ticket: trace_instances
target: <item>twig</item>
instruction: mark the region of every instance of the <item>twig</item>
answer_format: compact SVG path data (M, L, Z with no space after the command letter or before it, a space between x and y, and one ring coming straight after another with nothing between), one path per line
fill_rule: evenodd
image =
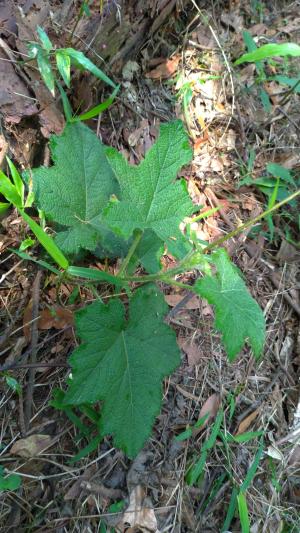
M28 293L28 289L25 289L19 302L18 308L14 314L14 319L11 323L6 329L2 335L0 335L0 348L4 345L10 336L11 333L14 327L14 326L18 320L21 313L23 309L24 302L26 301Z
M124 497L124 493L120 489L116 489L108 488L101 484L102 485L99 484L93 483L89 481L83 481L80 483L80 487L85 490L92 493L97 494L105 498L114 499L120 499Z
M33 322L31 332L31 356L30 361L33 366L36 362L37 356L38 330L38 322L34 319L36 319L38 315L39 303L40 287L42 274L42 270L38 270L33 286L32 302L32 318ZM26 393L25 418L25 425L27 431L28 429L32 413L33 393L35 374L35 367L31 367L29 371L28 377L28 381Z

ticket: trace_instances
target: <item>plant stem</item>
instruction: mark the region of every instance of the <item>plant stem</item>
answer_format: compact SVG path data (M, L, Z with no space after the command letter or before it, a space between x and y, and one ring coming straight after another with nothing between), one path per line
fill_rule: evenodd
M131 245L127 255L122 263L121 267L118 273L118 277L122 277L123 275L126 271L128 265L143 235L143 233L141 230L137 230L133 241Z
M266 217L281 207L295 198L300 195L300 189L294 193L280 202L276 204L271 208L266 210L255 218L249 220L240 226L236 228L219 239L207 245L202 251L204 253L218 247L225 242L238 234L244 230L256 224L257 222Z
M206 246L202 251L203 255L209 251L214 249L241 232L248 227L252 226L284 205L300 195L300 189L280 202L276 204L271 208L266 210L255 218L249 220L240 226L219 239ZM170 283L170 276L182 273L186 271L185 264L186 266L186 257L174 268L160 273L137 277L138 276L130 276L122 278L126 281L131 282L140 282L142 283L161 280ZM187 288L185 285L181 288Z

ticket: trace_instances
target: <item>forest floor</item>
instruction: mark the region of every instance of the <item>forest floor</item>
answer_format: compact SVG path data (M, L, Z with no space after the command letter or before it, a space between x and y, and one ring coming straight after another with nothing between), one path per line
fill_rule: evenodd
M179 306L186 292L161 285L170 309L168 321L175 331L182 354L182 365L164 384L163 406L148 443L133 462L105 439L73 463L68 462L95 439L95 428L86 416L79 415L89 431L84 437L64 412L50 406L54 389L64 389L68 374L67 359L77 344L73 329L73 314L85 302L94 300L94 293L83 287L76 296L68 282L57 285L56 276L13 253L32 234L17 212L11 208L0 216L0 280L1 316L0 347L1 395L0 480L14 473L22 480L17 489L0 492L0 530L22 532L198 532L243 531L235 497L236 487L244 484L251 533L287 533L300 531L300 420L299 380L300 354L299 206L292 204L225 243L230 256L243 273L248 288L263 310L268 325L264 357L257 363L247 347L234 362L229 363L215 328L212 306L195 296ZM113 105L100 116L86 122L106 144L118 148L132 164L139 163L156 138L159 124L177 117L184 121L194 150L193 162L182 171L192 200L201 212L218 207L210 216L192 224L199 240L212 242L265 210L277 184L267 167L271 162L287 169L300 188L300 115L299 58L276 58L260 65L249 63L233 66L253 37L257 46L270 42L299 42L300 36L299 2L246 2L202 2L178 2L164 23L140 44L129 59L99 65L121 88ZM66 46L76 23L80 2L55 1L0 2L1 33L0 60L0 103L2 114L0 137L0 167L6 171L5 154L21 169L51 164L47 142L51 134L61 132L64 120L60 97L53 98L41 80L39 71L15 61L27 53L26 43L32 40L38 24L44 28L56 46ZM72 35L71 45L98 62L91 37L105 17L114 13L122 28L123 7L106 1L90 3L90 14L84 14ZM253 431L252 438L246 442L217 440L207 455L199 481L193 486L186 484L186 468L200 457L202 445L222 404L225 413L220 430L236 436ZM110 92L89 73L74 74L69 94L73 109L83 112L105 99ZM178 436L209 412L209 422L181 441ZM278 192L284 195L295 190L282 172ZM36 243L26 251L38 259L40 249ZM31 373L29 367L33 351L39 366ZM166 266L174 263L172 256L164 256Z

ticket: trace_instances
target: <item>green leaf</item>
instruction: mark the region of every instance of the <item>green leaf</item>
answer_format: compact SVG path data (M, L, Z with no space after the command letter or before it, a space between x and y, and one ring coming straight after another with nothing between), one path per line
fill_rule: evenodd
M40 40L45 51L49 52L53 49L53 45L47 34L44 29L39 26L37 26L37 32Z
M55 95L55 81L50 61L47 54L44 50L40 49L39 49L37 53L37 61L39 70L44 82L49 90L54 97Z
M61 96L65 118L67 122L71 122L73 112L67 95L65 91L62 86L58 80L56 80L56 83L57 85Z
M142 264L146 271L152 274L156 273L161 270L161 265L160 260L163 254L164 250L164 244L162 240L158 238L154 232L148 229L144 234L129 265L129 269L134 270L134 266L138 263Z
M293 92L298 93L300 93L300 78L290 78L286 76L280 75L276 75L267 79L271 81L273 80L283 85L286 85L292 88L293 88Z
M100 238L99 232L104 229L100 213L112 194L118 194L118 185L105 156L103 145L89 128L81 123L67 124L61 136L52 137L50 145L54 166L49 168L41 167L32 171L33 187L37 204L45 213L46 217L67 228L57 234L56 241L60 248L67 254L76 253L81 249L94 250Z
M144 160L137 166L129 165L123 156L114 149L107 149L106 154L119 182L121 190L121 201L111 201L104 213L104 218L115 232L127 239L132 235L135 229L145 230L151 228L161 240L165 241L171 236L176 237L181 236L179 225L183 218L193 212L194 208L187 191L186 183L182 180L175 181L177 173L183 165L188 163L192 157L192 151L189 145L188 138L181 121L176 121L161 125L159 138L146 155Z
M71 59L75 66L79 65L85 69L91 72L94 76L98 78L115 89L116 88L116 84L101 70L80 51L76 50L72 48L58 50L68 55Z
M57 51L56 54L56 61L57 67L67 87L70 87L70 73L71 61L69 55L62 51Z
M12 203L15 207L20 208L22 207L22 199L18 192L18 191L15 185L13 185L9 178L5 175L3 171L0 170L0 192L5 198L8 202Z
M244 493L240 492L237 496L237 500L240 519L241 525L241 529L242 533L250 533L250 523L246 498Z
M0 491L8 490L10 491L17 490L20 486L22 481L20 476L17 474L12 474L4 478L2 473L0 473Z
M69 265L68 261L54 241L43 229L43 228L36 223L23 209L19 209L20 214L27 223L32 231L35 235L40 243L45 249L55 262L63 269L67 269Z
M295 182L289 170L281 165L274 163L268 163L266 168L268 172L274 176L275 178L279 178L286 182L291 183L289 184L295 185Z
M222 332L222 338L230 360L233 360L242 348L247 339L256 357L260 356L263 348L265 336L265 323L263 314L259 306L249 293L240 275L238 270L231 262L225 250L221 249L212 254L212 259L217 268L217 273L211 277L207 275L203 278L197 281L192 290L203 297L210 303L215 305L215 312L216 314L215 325L218 330Z
M300 57L300 46L294 43L285 43L281 44L269 43L258 48L252 52L242 55L239 59L234 62L234 65L238 65L247 62L255 62L273 57L279 56L281 57L291 55L289 56Z
M24 184L22 179L14 164L12 162L8 157L6 157L12 177L14 184L23 204L24 202Z
M172 372L180 363L180 354L176 341L175 333L162 321L168 309L163 296L154 285L149 285L136 291L129 305L129 320L125 319L125 308L120 300L113 298L107 305L100 302L96 302L78 312L76 316L77 331L82 343L71 356L72 380L65 397L65 403L69 405L79 405L85 403L93 403L100 400L104 402L101 411L101 435L112 434L116 446L122 448L129 457L134 457L143 446L150 434L152 425L161 405L163 378Z
M5 214L10 206L11 204L7 202L0 202L0 216L6 215Z
M100 104L92 108L85 113L71 119L71 122L74 122L87 120L99 115L101 113L107 109L111 106L120 88L120 85L118 85L113 92L109 98Z

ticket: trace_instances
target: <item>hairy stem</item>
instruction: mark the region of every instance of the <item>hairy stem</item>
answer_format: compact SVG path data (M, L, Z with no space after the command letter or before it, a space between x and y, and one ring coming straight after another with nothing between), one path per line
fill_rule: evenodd
M219 239L209 244L203 249L203 254L219 246L225 242L243 231L249 227L253 226L262 219L266 217L281 207L295 198L300 195L300 189L280 202L276 204L271 208L266 210L255 218L249 220L240 226L236 228Z
M141 230L137 230L133 241L131 245L127 255L124 260L118 273L118 277L123 277L123 275L126 271L128 265L137 247L140 242L143 235L143 233Z

